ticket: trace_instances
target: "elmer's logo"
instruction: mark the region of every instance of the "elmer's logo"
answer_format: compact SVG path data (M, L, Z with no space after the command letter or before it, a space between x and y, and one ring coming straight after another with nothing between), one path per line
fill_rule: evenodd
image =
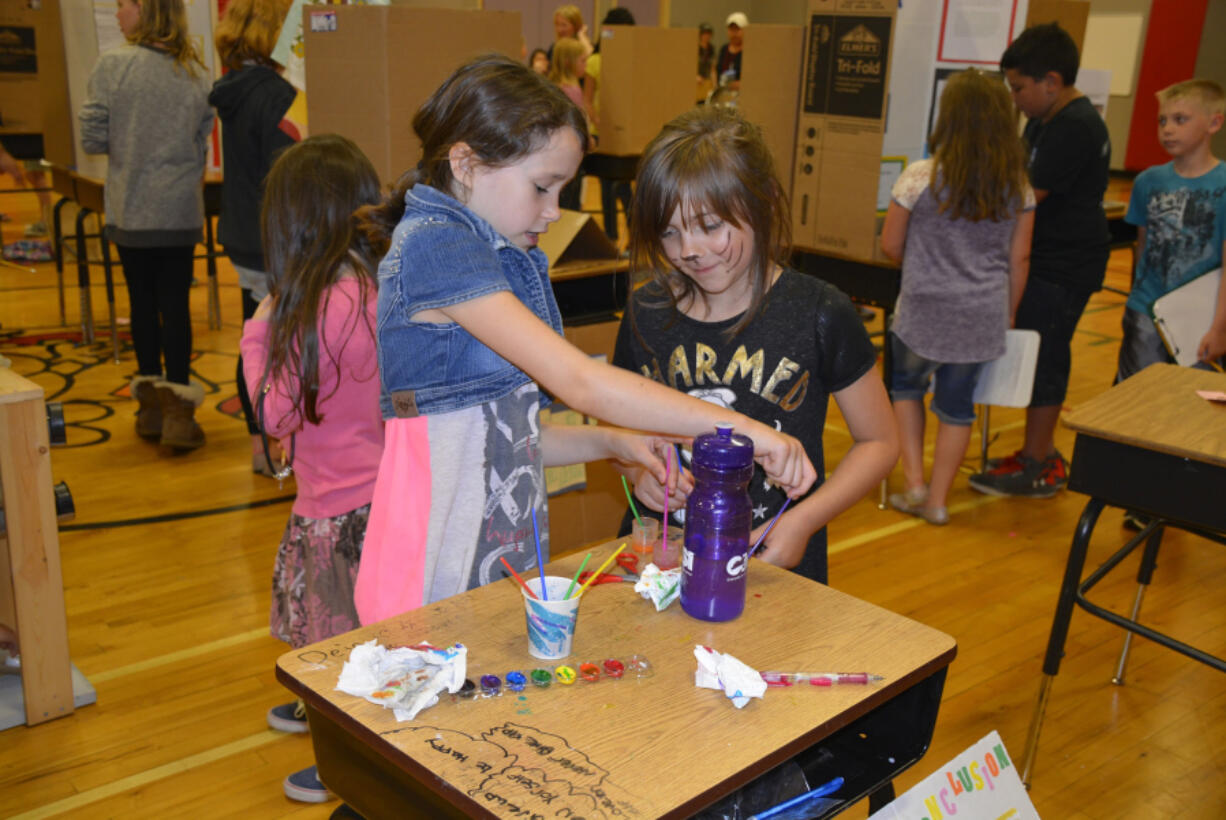
M882 46L881 40L862 24L854 27L841 38L838 45L838 55L851 58L860 57L876 58L881 56Z

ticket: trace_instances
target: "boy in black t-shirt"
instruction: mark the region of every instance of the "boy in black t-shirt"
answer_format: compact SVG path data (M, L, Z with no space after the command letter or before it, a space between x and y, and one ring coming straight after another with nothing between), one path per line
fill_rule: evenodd
M1005 50L1000 62L1018 109L1029 118L1022 136L1028 148L1030 177L1037 201L1028 281L1016 315L1015 327L1039 331L1041 339L1031 403L1027 410L1023 448L969 479L972 487L992 495L1051 497L1067 483L1067 463L1055 448L1054 435L1068 383L1071 361L1071 338L1091 293L1101 288L1109 253L1109 234L1101 201L1107 185L1110 148L1108 131L1100 115L1074 85L1079 65L1079 53L1071 37L1054 22L1028 28Z

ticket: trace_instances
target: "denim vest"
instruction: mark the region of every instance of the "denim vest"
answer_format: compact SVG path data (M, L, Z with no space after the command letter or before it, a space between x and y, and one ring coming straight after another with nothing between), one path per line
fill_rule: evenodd
M422 310L443 308L508 289L537 316L561 335L563 325L550 283L546 255L537 247L525 252L496 232L492 226L453 198L429 186L418 184L406 193L406 211L392 235L390 249L378 268L378 353L381 378L380 407L385 419L452 412L502 397L532 379L456 324L414 321L410 318Z

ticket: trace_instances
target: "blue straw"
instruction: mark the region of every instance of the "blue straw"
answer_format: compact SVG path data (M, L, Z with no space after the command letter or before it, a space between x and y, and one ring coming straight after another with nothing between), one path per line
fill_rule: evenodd
M544 564L536 513L534 505L531 510L531 515L535 540L536 551L538 560L538 568L540 573L542 600L548 601L544 571Z
M790 503L791 499L789 496L785 501L768 526L759 537L750 550L748 554L751 556L755 554L758 549L775 524L779 519Z

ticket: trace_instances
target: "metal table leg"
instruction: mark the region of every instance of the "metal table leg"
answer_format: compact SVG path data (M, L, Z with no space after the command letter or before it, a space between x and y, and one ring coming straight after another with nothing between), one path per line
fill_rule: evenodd
M1023 758L1022 783L1029 788L1047 701L1063 654L1076 596L1085 563L1091 535L1105 502L1091 496L1080 518L1072 541L1046 651L1038 696L1028 732Z
M1137 577L1138 587L1129 619L1135 623L1138 617L1145 591L1151 581L1164 528L1160 521L1151 524L1152 530L1148 538ZM1124 682L1124 674L1132 640L1133 632L1125 629L1124 641L1112 683L1121 686Z
M208 325L211 330L220 330L222 326L220 308L220 300L215 247L212 216L206 215L205 220L206 250L206 266L208 282Z
M81 208L76 218L77 265L82 334L82 341L86 344L91 344L95 341L92 311L92 301L90 289L88 253L85 231L85 219L92 212L85 208Z
M65 299L64 280L63 244L64 240L62 229L62 209L69 199L62 196L52 209L53 234L53 247L57 278L58 302L60 323L61 327L67 324Z

